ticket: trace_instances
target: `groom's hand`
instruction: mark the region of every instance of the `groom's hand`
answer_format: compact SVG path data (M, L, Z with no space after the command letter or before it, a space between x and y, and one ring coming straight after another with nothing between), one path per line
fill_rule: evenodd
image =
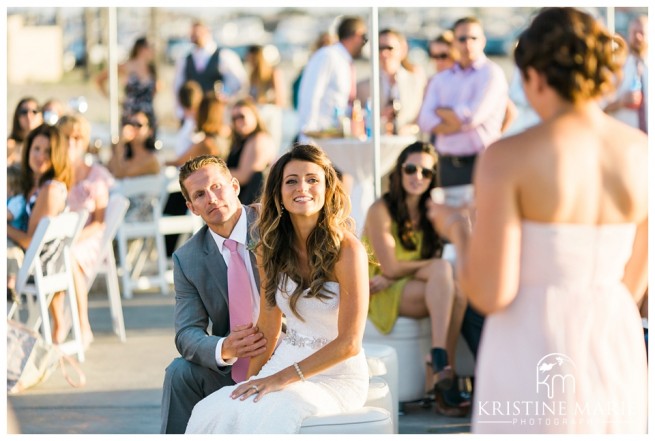
M221 356L225 361L235 357L240 358L254 357L263 353L266 347L266 340L261 332L259 332L258 328L251 323L248 324L236 326L226 338L223 343Z

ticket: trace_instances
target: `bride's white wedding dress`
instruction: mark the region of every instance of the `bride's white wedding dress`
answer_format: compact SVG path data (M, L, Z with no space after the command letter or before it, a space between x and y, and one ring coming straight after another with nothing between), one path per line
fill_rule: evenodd
M202 400L194 408L185 433L297 433L304 419L310 416L342 413L362 407L366 400L368 388L368 370L364 352L360 353L304 381L298 381L279 391L266 394L257 404L253 400L253 396L243 401L229 397L236 386L224 387ZM283 282L285 286L279 287L276 296L277 305L287 318L287 333L270 359L255 378L270 376L311 355L337 336L338 311L340 291L338 282L326 282L325 288L335 294L328 300L300 298L296 304L297 310L304 320L300 320L290 311L288 297L298 285L286 276Z

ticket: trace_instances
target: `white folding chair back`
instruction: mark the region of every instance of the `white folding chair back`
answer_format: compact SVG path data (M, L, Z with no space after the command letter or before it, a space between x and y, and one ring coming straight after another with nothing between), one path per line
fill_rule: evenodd
M126 341L126 336L118 279L118 275L114 253L112 244L129 206L129 202L127 198L120 194L112 194L109 199L105 212L104 220L105 228L101 241L101 246L99 252L101 257L98 264L92 273L87 276L87 288L90 288L99 273L105 276L112 320L113 331L117 334L122 342Z
M84 210L79 212L66 212L54 217L44 217L39 223L28 248L22 265L17 275L16 284L16 291L19 296L25 294L28 305L27 325L36 330L41 327L44 340L48 343L52 343L51 327L48 308L55 293L62 291L66 293L71 313L73 334L74 340L60 345L61 349L66 353L77 353L79 361L84 361L84 349L78 315L76 293L74 284L71 251L71 245L83 227L88 216L88 212ZM52 258L42 261L41 252L46 245L53 246L55 240L58 245L54 247L57 251ZM9 314L13 316L17 309L12 309Z
M166 277L166 253L164 239L160 231L161 207L161 200L162 188L165 184L163 174L158 174L122 179L117 186L116 191L128 199L141 198L150 201L150 206L146 209L149 219L133 219L126 218L119 228L117 236L119 255L119 260L122 272L123 297L132 298L134 288L147 289L153 286L158 286L163 294L167 295L170 291ZM151 253L153 241L156 255L157 275L149 277L142 277L141 273L146 262ZM132 241L131 247L128 249L128 241Z

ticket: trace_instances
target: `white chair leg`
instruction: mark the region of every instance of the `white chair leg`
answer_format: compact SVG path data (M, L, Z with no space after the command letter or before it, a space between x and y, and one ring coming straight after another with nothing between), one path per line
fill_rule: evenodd
M42 328L44 341L49 344L52 344L52 332L50 324L49 315L49 309L48 311L49 304L48 300L44 294L43 294L41 289L38 289L38 303L39 311L41 318L41 322L40 324Z
M110 310L111 314L113 331L118 335L121 342L126 342L126 337L124 320L118 282L118 277L115 260L113 252L109 252L106 261L107 268L106 277L107 289L110 305Z
M122 269L122 274L121 276L123 292L123 298L127 299L131 299L133 296L131 282L130 270L127 258L127 240L125 237L123 232L119 229L118 236L118 245L119 259L120 265Z
M85 358L84 350L84 343L82 337L79 315L77 304L77 297L72 274L69 274L69 286L66 292L71 313L71 318L73 335L75 343L75 348L80 362L84 362ZM72 267L69 263L68 268Z
M169 287L166 278L167 261L166 250L163 234L162 236L158 231L155 238L157 258L160 286L161 291L163 295L169 295Z
M130 241L129 251L127 257L127 262L132 262L130 272L130 276L131 280L135 280L139 279L148 260L150 251L152 247L152 238L147 238L143 239L139 238Z

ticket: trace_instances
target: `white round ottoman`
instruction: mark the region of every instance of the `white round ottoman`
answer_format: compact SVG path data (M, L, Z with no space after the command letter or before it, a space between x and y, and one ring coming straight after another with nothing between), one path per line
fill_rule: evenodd
M362 434L366 433L373 434L390 434L397 433L392 417L393 405L393 400L388 385L382 377L370 377L369 382L369 388L366 402L363 408L348 413L310 417L304 420L299 433L304 434L346 434L355 433Z
M431 343L430 324L429 318L415 319L399 316L390 334L381 334L369 320L367 320L364 335L364 346L371 344L381 344L393 347L396 351L398 363L398 394L395 398L401 403L420 400L425 396L425 364L424 357L429 352Z
M313 416L304 420L299 432L301 434L393 434L393 425L390 413L384 409L373 407L364 407L355 411L343 414L324 416Z
M386 344L370 343L364 343L363 347L366 357L369 369L369 374L372 378L377 377L383 378L389 388L392 403L392 407L388 409L391 413L394 424L395 433L398 433L398 360L396 350L392 347Z

